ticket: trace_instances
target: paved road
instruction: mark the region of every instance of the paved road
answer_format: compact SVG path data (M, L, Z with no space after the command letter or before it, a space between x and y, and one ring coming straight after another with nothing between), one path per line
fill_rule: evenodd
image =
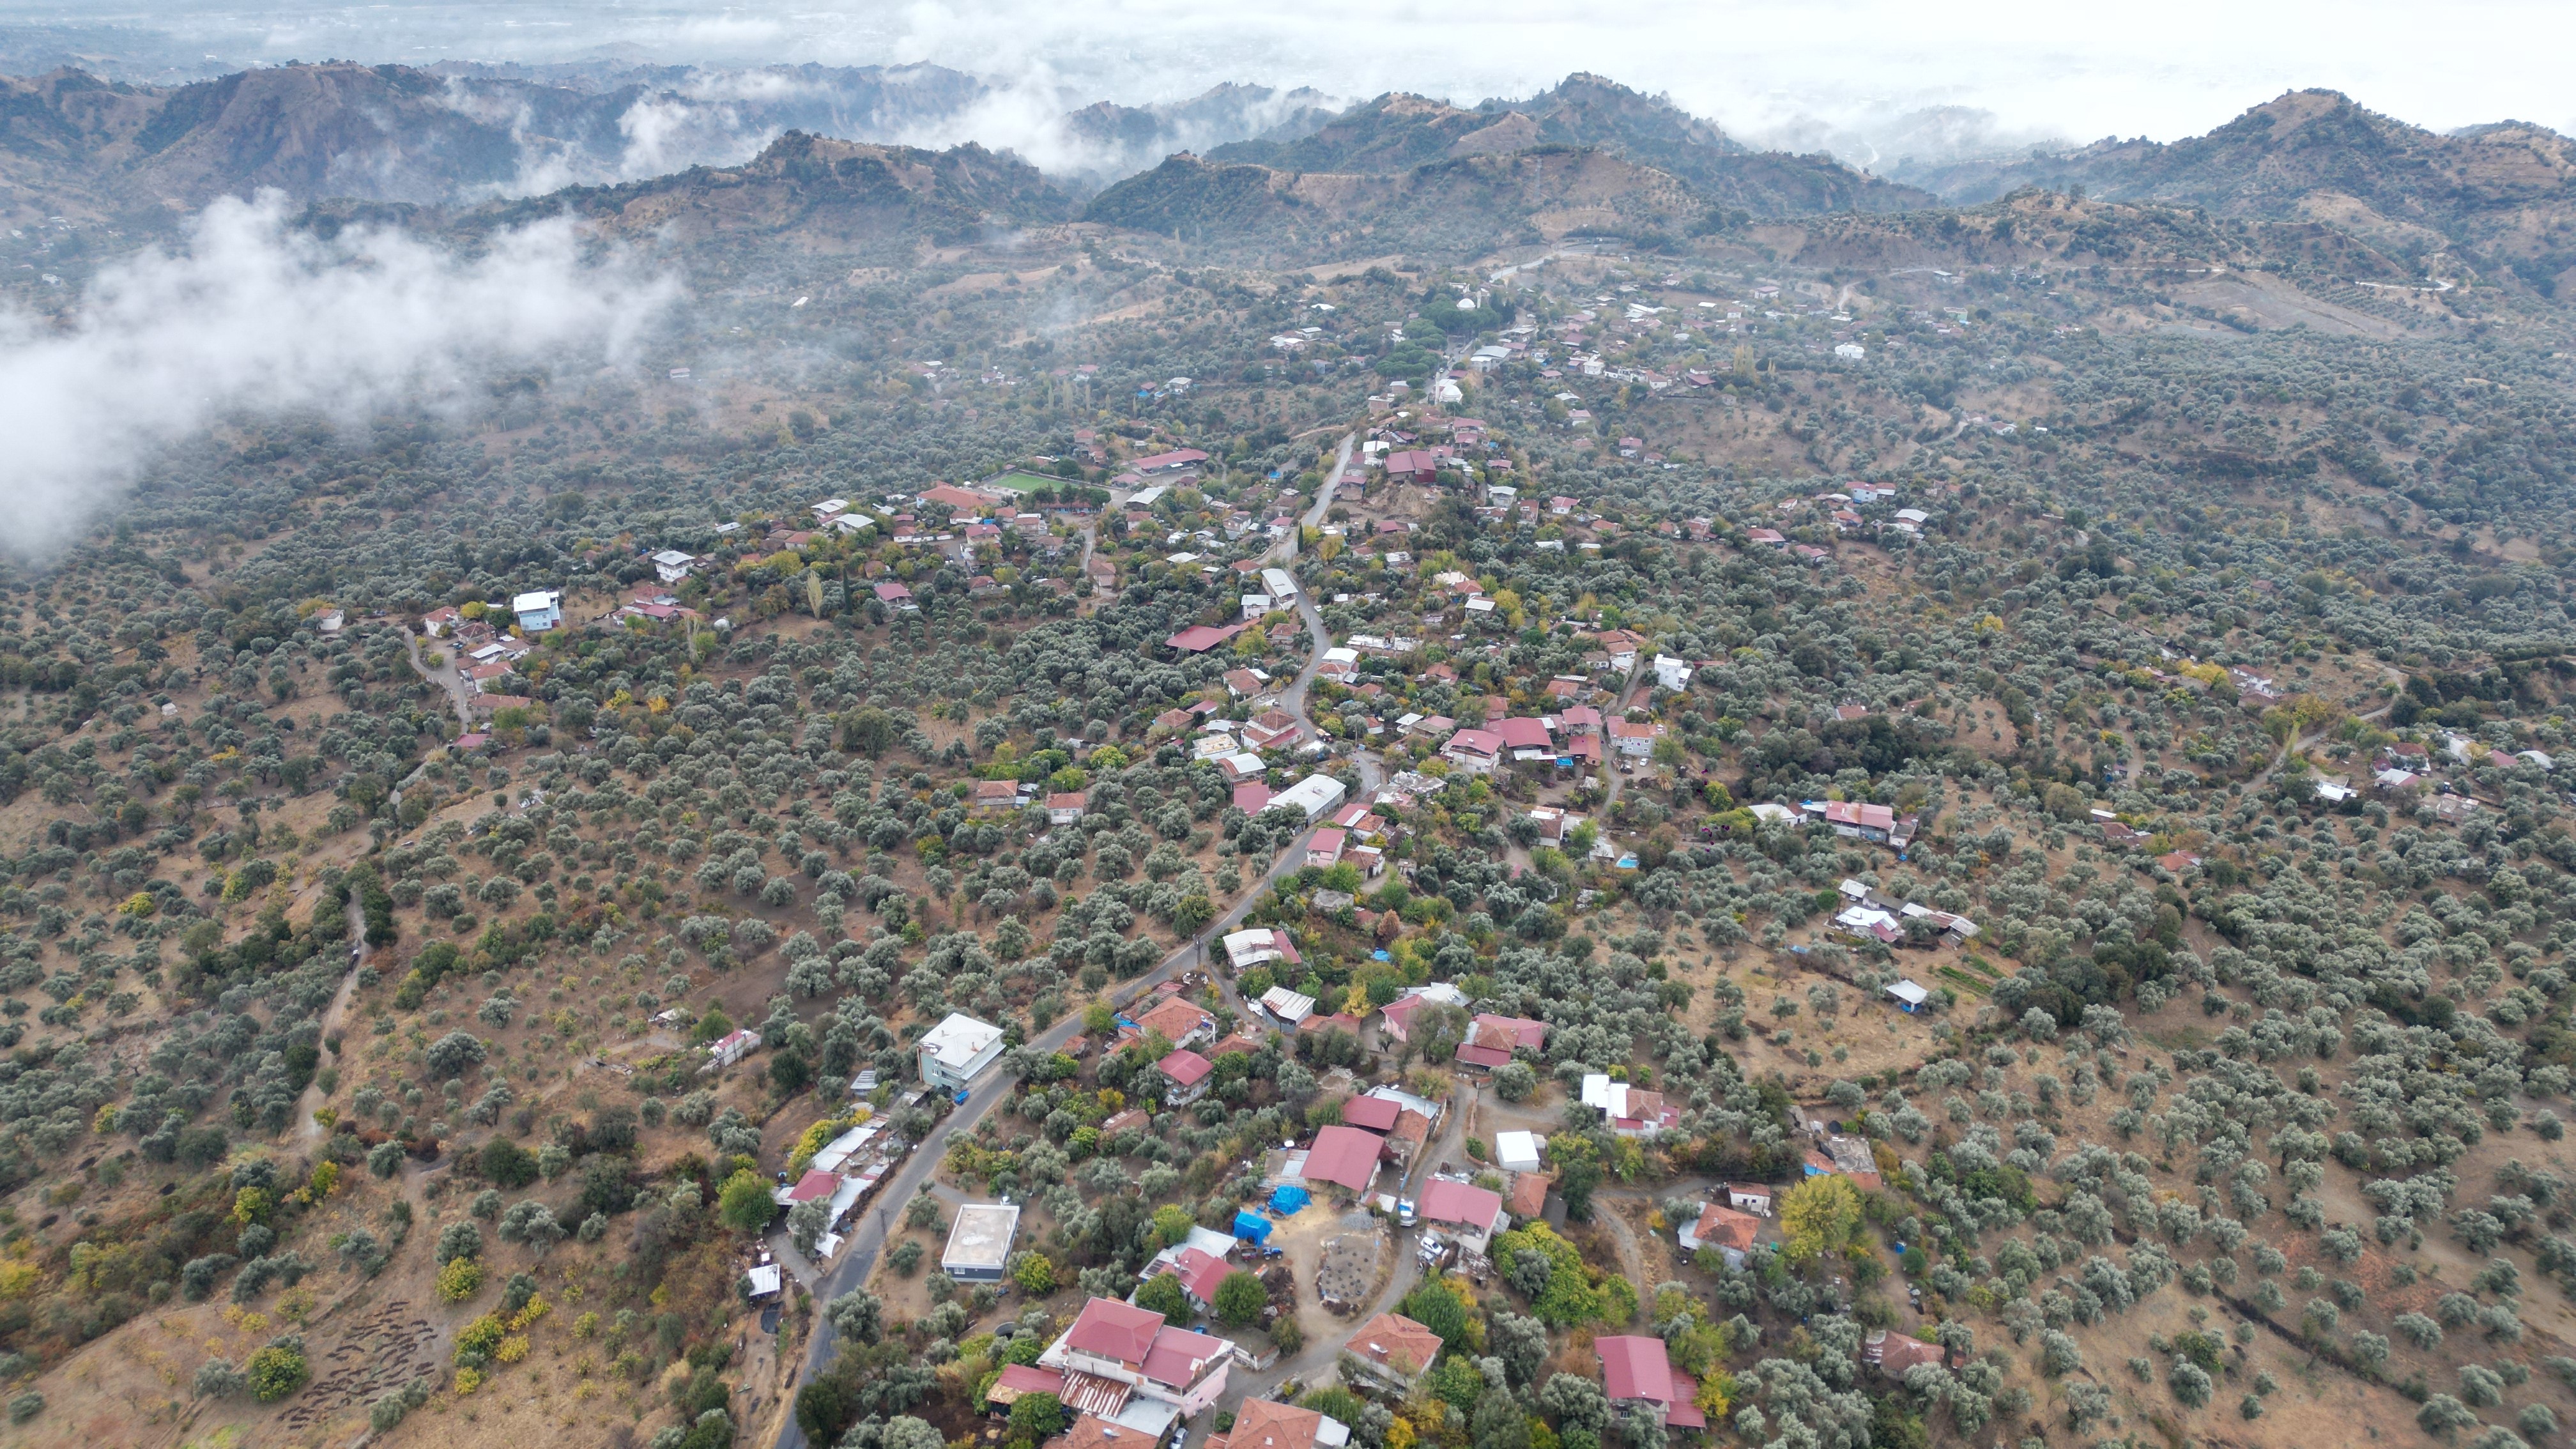
M811 1289L818 1306L865 1284L886 1242L891 1219L932 1176L954 1134L971 1129L1010 1096L1005 1079L989 1073L966 1102L938 1122L896 1173L880 1188L876 1204L852 1225L838 1261ZM1181 971L1206 964L1208 943L1237 927L1273 884L1302 868L1308 832L1303 832L1284 849L1258 882L1250 883L1227 912L1145 974L1114 989L1108 1000L1123 1009ZM837 1339L817 1322L807 1346L804 1364L789 1387L774 1442L778 1449L805 1449L806 1440L792 1413L793 1389L826 1368L837 1354ZM1030 1045L1043 1051L1059 1048L1082 1028L1078 1012L1031 1040ZM1352 440L1346 438L1334 471L1310 516L1320 518L1351 451ZM1317 662L1312 659L1300 676L1299 697ZM1362 756L1364 781L1376 768Z

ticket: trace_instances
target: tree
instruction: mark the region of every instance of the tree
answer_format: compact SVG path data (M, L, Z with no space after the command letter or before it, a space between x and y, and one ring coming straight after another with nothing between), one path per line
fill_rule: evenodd
M1514 1061L1502 1064L1493 1072L1493 1083L1497 1094L1504 1102L1515 1103L1528 1099L1534 1092L1537 1082L1536 1071L1526 1063Z
M1056 1267L1042 1252L1028 1251L1019 1255L1011 1270L1013 1282L1031 1297L1042 1297L1054 1291L1057 1285Z
M193 1381L195 1392L202 1397L225 1398L240 1394L248 1383L241 1370L228 1360L214 1357L199 1366Z
M1194 1221L1189 1212L1176 1204L1166 1204L1154 1210L1153 1222L1157 1238L1163 1247L1176 1246L1186 1241Z
M874 1295L859 1290L834 1298L824 1311L823 1317L841 1339L853 1344L865 1345L877 1342L882 1332L882 1301Z
M456 1077L487 1059L487 1047L480 1039L459 1029L441 1037L428 1048L426 1059L432 1074L444 1078Z
M480 1151L479 1164L484 1177L502 1187L515 1190L533 1182L538 1176L537 1160L517 1144L506 1138L496 1136Z
M1602 1386L1593 1380L1566 1373L1557 1373L1548 1380L1539 1397L1541 1407L1556 1418L1560 1429L1584 1429L1596 1434L1611 1422L1610 1405Z
M1231 1326L1247 1326L1259 1320L1268 1303L1267 1293L1258 1278L1248 1271L1237 1270L1226 1275L1215 1291L1212 1308L1221 1321Z
M1862 1207L1858 1193L1847 1179L1836 1174L1809 1178L1792 1188L1781 1200L1780 1210L1786 1247L1792 1261L1804 1263L1826 1253L1839 1251L1853 1240L1862 1225Z
M1026 1432L1035 1441L1041 1443L1061 1432L1070 1421L1070 1415L1057 1395L1042 1391L1023 1393L1012 1405L1009 1414L1009 1424L1013 1430Z
M275 1340L252 1355L246 1366L245 1377L255 1399L262 1403L275 1402L295 1392L309 1379L309 1367L301 1337L287 1335Z
M830 1206L828 1201L817 1198L795 1204L788 1210L787 1219L791 1240L799 1253L810 1256L815 1252L821 1236L829 1226Z
M515 1242L526 1247L540 1258L566 1235L566 1231L547 1205L531 1199L513 1205L503 1216L498 1226L498 1234L504 1242Z
M1188 1316L1189 1306L1185 1292L1176 1274L1160 1273L1144 1282L1137 1290L1135 1301L1138 1306L1163 1315L1168 1321L1180 1321Z
M879 1441L880 1449L945 1449L945 1441L936 1427L917 1417L898 1415L887 1422Z
M719 1218L727 1227L742 1233L756 1232L766 1227L777 1211L769 1185L753 1171L745 1169L737 1172L724 1183L719 1196Z
M1470 1436L1474 1449L1530 1449L1531 1439L1528 1419L1517 1400L1509 1393L1488 1387L1477 1401L1470 1423Z

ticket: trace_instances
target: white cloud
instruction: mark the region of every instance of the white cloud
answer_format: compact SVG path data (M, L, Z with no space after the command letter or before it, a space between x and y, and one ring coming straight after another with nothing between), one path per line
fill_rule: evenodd
M397 231L350 230L327 242L288 227L282 200L271 193L254 203L220 200L197 218L183 252L142 254L100 274L63 328L24 314L0 314L0 490L13 505L0 519L0 550L28 557L56 547L117 498L160 451L229 416L309 409L354 424L386 404L470 408L478 380L490 367L623 361L681 292L677 281L618 257L589 263L570 223L546 223L499 235L470 259Z

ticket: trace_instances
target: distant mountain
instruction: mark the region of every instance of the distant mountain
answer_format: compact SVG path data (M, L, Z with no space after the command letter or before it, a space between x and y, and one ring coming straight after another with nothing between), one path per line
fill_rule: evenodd
M2079 185L2098 197L2194 204L2221 216L2323 222L2382 249L2419 258L2454 248L2521 274L2546 290L2576 265L2576 142L2541 127L2511 121L2444 136L2374 113L2336 92L2311 90L2286 93L2203 136L2170 143L2106 140L2064 154L2007 162L1976 162L1924 173L1923 179L1952 201L1976 203L2031 184L2062 192Z
M1332 120L1339 106L1322 93L1305 87L1288 91L1226 83L1188 100L1135 107L1102 101L1067 114L1060 123L1063 144L1050 172L1092 191L1148 168L1175 152L1197 152L1249 139L1283 143L1307 135Z
M993 233L1069 221L1074 207L1065 194L1026 161L970 143L941 151L831 139L790 131L739 167L696 167L654 179L603 187L570 187L543 197L491 204L459 221L468 230L516 225L567 212L616 237L659 236L683 245L720 241L791 241L815 251L890 255L907 261L916 242L957 246Z
M1468 154L1393 172L1301 172L1180 155L1095 197L1083 214L1087 221L1169 236L1185 244L1221 245L1235 254L1287 265L1400 251L1426 256L1473 257L1502 246L1535 244L1582 236L1675 238L1703 217L1707 203L1675 178L1597 150L1543 145L1495 154Z
M1234 143L1207 152L1209 162L1257 164L1279 170L1382 174L1472 155L1506 154L1549 144L1595 148L1680 179L1712 205L1763 217L1845 210L1893 211L1937 202L1931 194L1866 176L1827 156L1751 152L1708 122L1599 77L1578 73L1556 88L1521 102L1489 101L1469 110L1415 95L1394 92L1350 109L1301 138Z

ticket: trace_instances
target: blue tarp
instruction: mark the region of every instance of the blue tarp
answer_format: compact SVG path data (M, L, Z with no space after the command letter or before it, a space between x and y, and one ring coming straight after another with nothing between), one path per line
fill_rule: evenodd
M1271 1221L1249 1210L1239 1210L1233 1225L1233 1233L1235 1237L1258 1243L1264 1242L1273 1228Z
M1271 1210L1283 1214L1293 1214L1303 1210L1311 1201L1310 1193L1304 1188L1293 1185L1282 1185L1275 1189L1270 1201Z

